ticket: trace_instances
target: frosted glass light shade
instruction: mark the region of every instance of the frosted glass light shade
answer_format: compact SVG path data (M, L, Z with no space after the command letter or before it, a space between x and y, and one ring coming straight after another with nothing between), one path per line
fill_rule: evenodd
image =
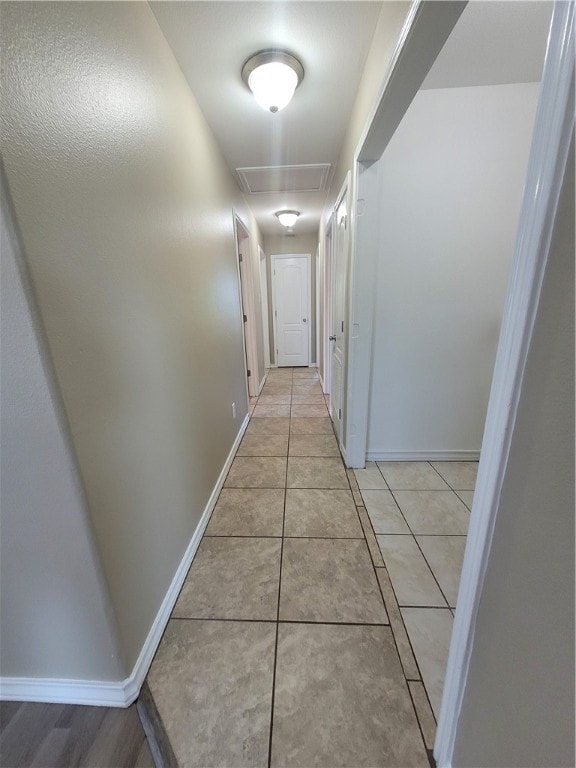
M252 92L258 104L264 109L274 113L284 108L290 101L296 89L304 76L304 70L300 62L293 56L286 51L274 50L266 50L255 54L246 61L242 69L242 78Z
M258 104L264 109L274 113L283 109L291 100L298 83L298 78L296 72L286 64L279 62L271 62L260 66L253 70L248 79L248 84Z
M290 228L294 225L298 218L300 214L298 211L291 211L288 210L284 211L280 211L275 214L278 218L281 224L286 227Z

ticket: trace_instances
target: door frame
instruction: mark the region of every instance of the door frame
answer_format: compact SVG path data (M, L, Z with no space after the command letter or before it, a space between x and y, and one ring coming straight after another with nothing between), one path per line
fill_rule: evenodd
M328 337L331 332L332 302L332 261L333 227L334 212L332 211L329 216L326 225L324 236L324 245L322 279L322 287L324 299L323 307L322 320L323 348L322 346L322 371L321 380L324 394L330 394L331 390L331 349Z
M574 3L555 2L534 129L511 275L497 353L466 549L461 578L434 751L439 768L448 768L452 763L457 730L474 640L475 628L522 385L526 361L534 326L567 155L574 128ZM361 314L366 297L361 293L376 266L377 248L364 254L363 217L371 214L363 200L365 172L382 154L440 50L452 31L466 3L428 3L416 0L412 4L393 57L354 155L351 241L351 321L349 331L350 362L354 361L354 375L348 379L348 402L362 397L362 388L369 387L372 343L372 315Z
M351 221L352 217L352 194L351 175L348 171L336 199L330 219L332 236L332 252L330 280L330 291L331 295L329 323L329 335L334 334L334 319L336 274L335 265L336 241L338 228L337 215L338 209L342 202L346 200L346 236L344 252L345 271L344 278L344 289L343 312L344 316L342 376L341 387L341 413L338 435L339 448L346 463L348 413L347 415L348 389L347 381L349 368L348 361L349 348L350 306L351 293L349 284L350 270L350 252L352 241ZM328 341L329 365L329 375L331 386L334 380L332 364L332 342ZM334 404L333 393L331 389L330 404L330 416L334 424Z
M262 321L264 361L265 369L271 368L270 348L269 327L268 285L267 270L267 262L266 255L261 247L262 246L258 246L259 264L260 286Z
M277 307L275 269L275 260L285 259L299 257L306 258L307 262L306 272L307 278L307 290L308 300L307 313L308 319L307 323L308 329L308 359L307 366L310 367L311 345L311 310L312 306L311 287L311 254L307 253L292 253L288 254L273 254L270 256L271 262L272 284L272 307L273 329L273 335L275 355L275 363L276 367L281 367L278 365L277 326Z
M245 375L247 390L247 397L257 397L260 389L258 377L257 339L255 331L256 327L254 305L254 295L252 281L251 258L251 243L249 230L235 210L233 210L234 234L236 250L236 261L238 273L240 308L245 366ZM240 241L247 241L247 253L240 264ZM244 313L247 317L245 322L243 318ZM250 369L250 376L247 375Z

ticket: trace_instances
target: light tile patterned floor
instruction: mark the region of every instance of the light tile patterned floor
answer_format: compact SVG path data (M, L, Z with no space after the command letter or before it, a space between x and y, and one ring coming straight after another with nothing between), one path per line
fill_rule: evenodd
M435 730L433 709L437 712L460 569L475 475L473 465L448 463L378 463L356 472L344 468L315 369L271 369L259 399L250 399L252 417L184 585L148 677L148 684L180 767L219 766L306 767L429 766Z
M423 686L437 718L439 711L453 621L453 612L456 602L478 464L474 462L370 462L365 470L356 471L361 494L376 534L389 580L389 592L393 592L400 609L401 618L395 614L397 622L403 621L422 679ZM416 708L422 696L421 688L411 688ZM423 734L430 733L430 725L421 720ZM381 581L385 599L386 591Z

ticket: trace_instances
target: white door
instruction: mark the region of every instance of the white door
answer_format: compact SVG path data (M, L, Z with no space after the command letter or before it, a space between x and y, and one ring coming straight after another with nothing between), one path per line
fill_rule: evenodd
M247 385L248 395L252 397L258 395L258 370L253 301L253 294L251 288L250 257L250 243L248 230L235 215L235 224L237 247L237 252L239 267L240 295L243 324L244 348L246 363Z
M261 309L262 313L263 345L264 345L264 358L265 368L270 368L271 361L270 360L269 322L268 295L267 265L265 254L259 246L260 268Z
M310 319L310 255L299 255L272 256L274 317L274 329L276 356L276 365L281 366L308 366L310 341L309 337Z
M346 296L348 253L348 215L346 193L345 187L337 204L332 230L334 239L332 273L332 316L330 340L331 348L331 379L330 412L339 444L343 443L343 406L344 390Z

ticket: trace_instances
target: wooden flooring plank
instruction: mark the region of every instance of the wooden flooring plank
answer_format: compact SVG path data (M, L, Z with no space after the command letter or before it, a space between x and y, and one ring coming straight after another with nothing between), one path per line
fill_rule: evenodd
M62 713L64 705L56 704L24 703L19 709L0 736L0 748L1 764L3 768L29 768L40 746L48 734L55 726L56 722Z
M135 768L155 768L155 763L147 741L148 740L144 739L139 753L136 760Z
M134 704L127 709L108 709L105 717L91 747L83 760L78 764L83 768L101 768L105 766L112 766L126 768L134 768L145 736Z
M69 738L59 764L57 768L78 768L85 759L100 729L109 709L105 707L68 705L67 710L57 724L59 726L66 724L70 732Z
M135 705L127 709L57 704L48 704L13 702L3 702L1 713L3 729L0 733L0 768L155 768L154 763Z
M0 701L0 734L3 732L22 705L22 703L17 701Z
M61 759L67 742L69 738L69 729L63 728L53 728L48 734L40 746L31 764L31 768L54 768L62 764Z

